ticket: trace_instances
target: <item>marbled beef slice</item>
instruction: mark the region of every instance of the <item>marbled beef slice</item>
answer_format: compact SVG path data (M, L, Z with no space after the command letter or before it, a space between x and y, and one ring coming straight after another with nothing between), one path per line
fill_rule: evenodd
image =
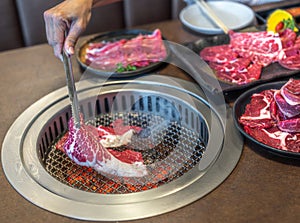
M291 78L281 89L281 95L283 96L287 103L293 106L296 105L300 105L300 79L293 79Z
M131 153L128 151L121 153L116 152L112 154L110 150L102 145L99 136L99 132L95 126L90 125L86 125L83 120L83 116L81 116L81 121L79 129L74 124L73 116L69 122L69 133L66 141L64 145L64 150L68 157L76 163L81 166L91 167L98 172L102 174L110 176L127 177L141 177L147 175L147 169L140 158L140 156L135 152ZM111 135L105 135L104 138L112 136ZM134 131L134 129L130 129L127 131ZM119 142L120 137L117 138ZM122 156L128 156L123 158ZM136 158L129 157L131 156ZM113 143L114 145L117 143Z
M98 69L109 71L115 71L117 67L117 64L122 64L124 68L129 65L139 67L144 67L156 62L162 61L167 57L167 53L162 37L160 30L156 29L152 34L148 35L143 35L141 34L134 38L130 39L122 39L118 41L114 42L108 42L104 44L94 43L90 43L86 50L85 59L87 64L92 67Z
M271 109L271 105L274 101L273 95L274 91L275 90L265 90L264 92L258 93L252 95L250 103L246 105L245 111L243 115L239 118L239 122L245 126L247 126L253 128L269 128L276 125L276 123L273 118L272 110Z
M291 105L288 103L287 102L281 94L280 92L282 92L279 90L274 93L274 97L277 105L279 109L285 117L290 118L294 117L300 114L300 105Z

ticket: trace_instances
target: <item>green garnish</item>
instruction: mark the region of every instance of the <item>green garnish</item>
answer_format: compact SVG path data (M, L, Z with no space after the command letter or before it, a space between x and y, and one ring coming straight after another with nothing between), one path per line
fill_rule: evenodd
M120 73L128 71L135 71L137 69L136 66L134 66L130 65L130 64L125 67L124 67L122 63L118 63L116 68L116 72Z
M284 27L285 29L288 28L292 30L294 30L294 29L296 25L295 26L295 21L293 19L287 18L289 19L283 19Z

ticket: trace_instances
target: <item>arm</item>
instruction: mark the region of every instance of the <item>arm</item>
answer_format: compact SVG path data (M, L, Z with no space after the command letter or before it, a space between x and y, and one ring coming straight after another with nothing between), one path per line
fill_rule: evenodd
M66 0L54 7L44 12L44 18L45 22L47 39L49 44L53 47L55 56L61 59L62 55L62 50L65 49L67 53L71 55L74 54L74 47L80 35L85 29L91 17L91 9L94 7L98 7L117 2L122 0ZM69 33L65 36L65 33Z

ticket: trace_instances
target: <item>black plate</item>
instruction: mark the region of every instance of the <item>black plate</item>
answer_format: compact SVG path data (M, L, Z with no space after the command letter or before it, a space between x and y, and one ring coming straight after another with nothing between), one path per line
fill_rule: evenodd
M93 68L84 63L81 59L83 52L84 48L90 43L105 41L111 42L118 41L122 39L131 39L139 35L139 34L148 35L153 33L153 31L139 30L133 29L135 30L121 30L117 31L109 32L99 35L87 40L78 46L76 46L76 54L77 60L79 64L83 70L87 70L90 73L96 74L103 77L128 77L146 73L155 69L156 69L164 63L163 61L152 63L149 65L145 67L138 68L134 71L116 72L109 71ZM167 53L167 57L168 57L169 53L168 47L166 46Z
M250 103L251 97L254 93L258 93L264 90L271 89L279 89L287 82L285 81L279 81L281 82L276 82L264 84L256 87L247 91L244 93L235 101L233 109L233 113L234 122L239 131L248 139L256 144L261 148L270 152L274 154L286 157L295 158L300 159L300 153L295 152L291 152L282 150L269 146L258 141L249 135L244 131L243 127L238 121L239 117L244 113L246 105Z
M220 80L220 85L222 90L225 94L247 89L256 85L266 83L281 78L287 78L299 73L300 73L300 71L296 70L289 70L285 68L284 68L277 63L274 63L264 68L263 68L260 79L247 84L241 85L227 83ZM200 39L194 42L188 43L185 45L188 47L196 53L199 54L202 49L209 46L213 46L225 44L228 44L230 40L229 36L222 34L224 35L219 35ZM254 31L254 30L258 31L261 29L255 28L248 28L250 29L245 29L242 31Z

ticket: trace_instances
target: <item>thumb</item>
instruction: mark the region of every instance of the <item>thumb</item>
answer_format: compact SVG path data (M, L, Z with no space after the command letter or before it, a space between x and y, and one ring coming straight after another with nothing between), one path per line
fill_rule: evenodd
M71 26L67 35L65 41L64 47L66 51L69 55L73 55L75 51L74 48L77 41L80 35L84 30L84 28L76 23L75 25Z

